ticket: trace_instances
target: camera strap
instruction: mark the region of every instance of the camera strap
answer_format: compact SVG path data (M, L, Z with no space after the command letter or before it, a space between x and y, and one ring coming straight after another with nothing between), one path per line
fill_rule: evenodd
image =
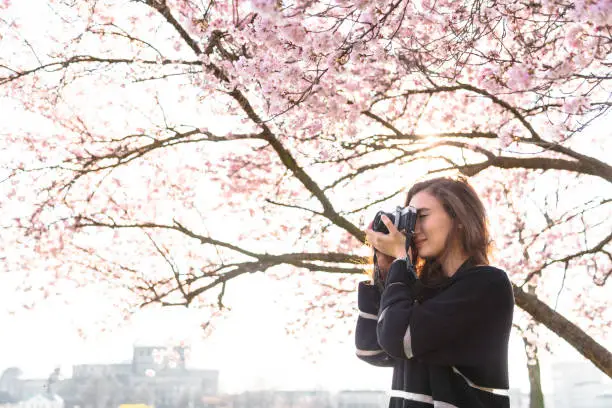
M408 231L406 232L405 249L407 258L407 262L412 264L413 266L415 262L410 260L410 249L412 241L413 231ZM413 254L412 252L412 256L415 256L414 252Z
M374 268L373 279L374 283L377 287L380 293L382 293L384 289L384 282L381 275L380 269L378 265L376 254L375 252L374 254L373 260L374 264Z

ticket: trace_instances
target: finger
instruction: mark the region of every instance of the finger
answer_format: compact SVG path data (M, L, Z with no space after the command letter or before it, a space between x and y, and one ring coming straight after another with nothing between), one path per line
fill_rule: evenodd
M393 230L395 230L395 227L392 221L385 215L384 214L381 218L384 224L386 225L390 232Z

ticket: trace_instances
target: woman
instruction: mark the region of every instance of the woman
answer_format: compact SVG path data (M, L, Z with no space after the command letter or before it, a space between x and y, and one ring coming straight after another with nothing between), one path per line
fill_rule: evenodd
M406 204L417 208L418 216L408 255L405 248L406 236L397 230L387 217L382 218L389 231L389 235L373 231L370 226L366 232L367 240L374 248L384 289L381 293L373 281L360 282L358 292L359 316L356 331L357 356L373 365L394 367L390 404L389 408L436 407L446 408L509 407L507 358L514 303L512 288L505 272L489 265L488 254L490 245L485 209L473 188L463 179L437 178L415 184L408 193Z

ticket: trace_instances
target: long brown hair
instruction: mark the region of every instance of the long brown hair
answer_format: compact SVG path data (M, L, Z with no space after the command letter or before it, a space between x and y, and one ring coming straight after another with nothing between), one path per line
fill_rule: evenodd
M453 223L449 234L446 240L443 252L438 258L418 258L418 251L413 241L411 246L416 270L419 277L425 284L436 284L441 282L445 279L441 261L450 254L450 243L457 239L470 262L475 265L488 265L492 244L490 237L486 212L485 208L476 192L465 177L450 178L440 177L419 182L412 186L407 195L406 207L417 193L425 191L433 196L439 201L446 212L451 218Z

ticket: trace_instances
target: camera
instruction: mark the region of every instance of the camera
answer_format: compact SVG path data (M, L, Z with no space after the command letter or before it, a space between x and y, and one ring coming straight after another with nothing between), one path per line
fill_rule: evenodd
M374 231L387 234L390 232L380 217L384 214L393 222L395 227L400 231L406 233L408 237L411 237L414 232L414 230L417 218L417 209L411 206L405 207L397 206L394 212L390 213L382 211L378 211L373 221L372 228Z
M400 232L404 232L406 235L406 250L408 254L409 246L413 245L412 238L417 218L417 209L411 206L405 207L397 206L394 212L390 213L382 211L377 212L372 223L372 230L389 235L389 230L381 219L382 215L386 215L394 224L394 225ZM376 252L373 259L374 263L374 274L373 278L374 282L378 289L381 294L384 289L384 280L379 267Z

